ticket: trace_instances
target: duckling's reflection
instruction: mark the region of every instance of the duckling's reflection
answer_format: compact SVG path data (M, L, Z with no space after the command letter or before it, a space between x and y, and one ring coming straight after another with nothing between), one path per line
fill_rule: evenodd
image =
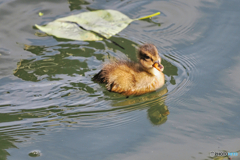
M156 125L160 125L166 122L167 121L167 117L170 113L167 106L165 105L164 101L162 101L157 104L149 108L147 112L148 112L148 116L152 124Z
M121 106L125 106L124 109L129 111L134 110L136 110L144 108L148 108L147 113L148 113L148 117L152 124L156 125L160 125L166 122L167 121L167 117L170 113L166 104L165 106L165 98L166 100L168 90L167 89L165 85L161 90L140 96L136 96L130 97L119 102L117 102L113 101L112 106L117 107Z

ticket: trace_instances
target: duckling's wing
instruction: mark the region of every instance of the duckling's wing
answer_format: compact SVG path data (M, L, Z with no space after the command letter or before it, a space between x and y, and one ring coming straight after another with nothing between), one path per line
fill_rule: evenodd
M112 70L111 74L109 74L108 85L108 90L120 93L125 92L131 88L133 88L134 87L136 82L135 75L133 69L126 65L121 65Z

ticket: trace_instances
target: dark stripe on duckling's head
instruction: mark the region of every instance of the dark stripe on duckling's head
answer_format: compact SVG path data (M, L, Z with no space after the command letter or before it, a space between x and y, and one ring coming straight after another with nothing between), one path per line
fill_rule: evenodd
M151 59L153 62L153 58L152 57L158 56L158 52L156 47L152 44L144 44L140 46L138 52L138 57L141 59L146 59L144 60Z

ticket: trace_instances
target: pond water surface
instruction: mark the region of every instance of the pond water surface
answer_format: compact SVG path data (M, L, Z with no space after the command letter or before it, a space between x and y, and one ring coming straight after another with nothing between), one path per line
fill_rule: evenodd
M0 159L13 159L24 160L39 156L35 159L81 159L85 160L106 159L137 160L154 159L213 159L208 155L212 151L240 152L240 147L240 58L240 1L236 0L227 1L221 0L153 0L149 1L125 0L88 1L80 0L44 0L40 1L22 0L0 0L0 149ZM128 57L136 62L136 50L137 46L146 42L156 44L165 68L166 85L160 90L140 96L132 96L127 98L116 93L108 92L103 85L96 84L91 79L101 68L104 62L111 58ZM133 22L124 30L109 40L91 42L75 41L56 38L52 36L43 36L33 25L38 24L43 25L61 17L98 9L112 9L120 11L133 19L152 14L161 11L160 15L149 19ZM112 43L112 40L121 45L124 49ZM240 155L232 158L240 160ZM39 16L39 11L45 15Z

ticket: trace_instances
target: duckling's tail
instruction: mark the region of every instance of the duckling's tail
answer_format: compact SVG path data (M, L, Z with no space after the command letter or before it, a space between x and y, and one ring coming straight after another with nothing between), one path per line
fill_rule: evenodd
M100 71L100 72L95 75L94 76L92 79L94 81L101 83L106 83L106 79L102 76L103 72L103 70Z

